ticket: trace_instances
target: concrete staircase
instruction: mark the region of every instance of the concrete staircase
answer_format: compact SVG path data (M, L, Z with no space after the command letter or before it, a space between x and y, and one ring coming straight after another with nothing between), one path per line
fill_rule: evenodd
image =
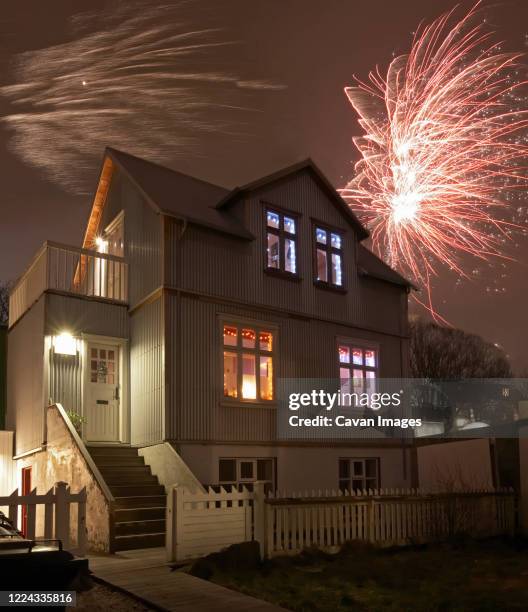
M143 457L139 456L137 449L124 446L89 446L88 450L115 499L115 508L112 549L115 552L125 550L164 546L166 526L165 522L166 508L166 496L164 487L160 485L156 476L152 475L150 467L146 465Z

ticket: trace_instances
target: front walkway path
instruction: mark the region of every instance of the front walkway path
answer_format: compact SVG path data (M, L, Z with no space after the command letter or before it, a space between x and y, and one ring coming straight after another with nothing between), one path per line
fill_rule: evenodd
M90 569L96 577L109 584L129 592L147 603L154 604L157 608L169 611L188 612L278 612L283 609L269 603L239 593L207 581L199 579L182 572L172 570L166 562L164 547L131 551L125 551L111 555L100 555L94 554L88 556Z

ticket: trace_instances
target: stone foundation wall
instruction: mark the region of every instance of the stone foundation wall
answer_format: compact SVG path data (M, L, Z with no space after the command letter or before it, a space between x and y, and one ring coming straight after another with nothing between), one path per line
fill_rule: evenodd
M110 504L73 434L56 406L52 406L47 409L47 444L44 450L18 460L18 474L26 466L32 466L32 488L37 488L37 494L45 493L60 481L66 482L74 494L86 486L87 496L86 521L89 550L101 552L110 552ZM71 523L72 537L76 538L77 523L76 518L76 504L72 504ZM37 531L40 521L37 514Z

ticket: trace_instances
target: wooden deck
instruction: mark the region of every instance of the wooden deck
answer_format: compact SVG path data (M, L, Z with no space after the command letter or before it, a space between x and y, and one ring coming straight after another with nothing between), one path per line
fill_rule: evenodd
M111 555L88 555L89 565L95 577L119 589L129 592L157 609L175 611L209 612L213 610L220 612L278 612L283 609L271 604L236 592L178 571L172 571L167 563L164 547L138 550L125 551Z

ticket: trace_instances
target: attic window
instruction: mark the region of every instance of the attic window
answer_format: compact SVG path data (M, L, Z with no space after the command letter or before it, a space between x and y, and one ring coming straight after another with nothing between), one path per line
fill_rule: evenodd
M297 220L295 216L288 213L285 213L270 209L266 209L266 269L269 271L275 271L285 273L288 275L297 275Z
M343 288L343 241L342 234L335 230L319 225L314 226L314 280L316 284L340 289Z

